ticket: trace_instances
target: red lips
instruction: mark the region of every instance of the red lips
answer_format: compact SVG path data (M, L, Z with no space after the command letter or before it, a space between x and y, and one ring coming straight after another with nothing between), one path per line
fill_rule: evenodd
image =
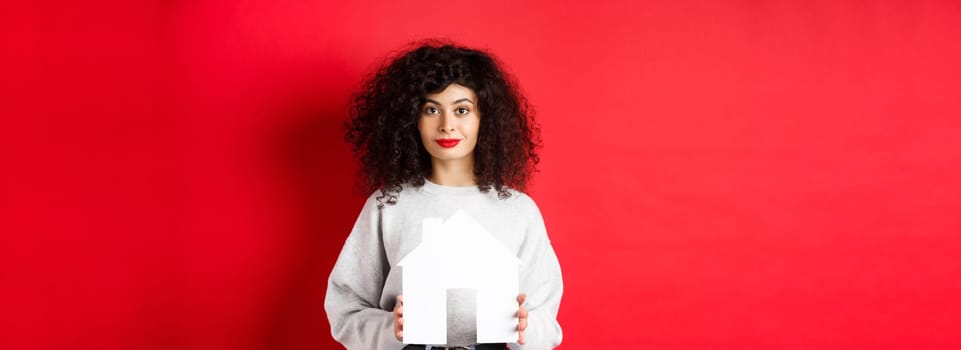
M460 141L459 139L438 139L434 141L439 144L442 147L447 148L451 148L456 146Z

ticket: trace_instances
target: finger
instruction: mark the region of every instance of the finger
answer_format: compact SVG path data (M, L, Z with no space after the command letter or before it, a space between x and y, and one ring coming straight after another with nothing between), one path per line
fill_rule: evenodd
M525 318L521 319L520 319L518 323L517 330L521 332L525 331L528 325L528 320Z
M519 332L518 340L518 344L523 345L525 344L524 334L522 330L521 332Z
M403 319L401 318L397 318L396 317L394 326L395 336L398 341L403 341Z
M397 313L399 313L398 312L402 314L403 310L403 304L401 303L396 303L394 308L394 312Z
M526 319L528 316L528 312L525 308L521 307L518 311L517 313L517 317L520 319Z
M526 300L526 294L524 293L520 293L517 298L519 306L520 305L522 305Z

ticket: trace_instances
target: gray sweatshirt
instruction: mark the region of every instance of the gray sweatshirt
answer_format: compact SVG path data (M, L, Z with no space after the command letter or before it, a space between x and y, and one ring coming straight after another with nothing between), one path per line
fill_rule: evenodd
M427 217L448 218L458 209L464 210L521 260L519 292L528 294L525 306L529 312L528 327L524 333L526 345L510 344L512 349L550 349L560 344L563 334L556 319L563 288L560 267L546 232L540 212L532 199L523 193L512 190L509 199L498 199L496 191L480 192L476 186L464 187L443 186L427 181L423 187L404 186L395 205L376 206L379 190L368 198L340 254L329 279L325 307L334 338L349 349L400 349L405 346L394 337L392 309L402 289L401 268L396 264L421 243L422 237L422 220ZM452 347L473 343L476 332L471 309L465 301L471 296L455 290L448 300L448 341Z

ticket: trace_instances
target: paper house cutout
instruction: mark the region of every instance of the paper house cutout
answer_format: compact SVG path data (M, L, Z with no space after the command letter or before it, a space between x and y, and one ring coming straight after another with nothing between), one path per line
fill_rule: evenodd
M517 342L516 319L520 260L471 217L461 210L457 210L446 222L439 218L424 218L423 223L423 241L397 264L402 267L402 285L404 301L404 321L403 342L409 344L447 344L447 289L470 288L476 290L476 335L478 343L510 343Z

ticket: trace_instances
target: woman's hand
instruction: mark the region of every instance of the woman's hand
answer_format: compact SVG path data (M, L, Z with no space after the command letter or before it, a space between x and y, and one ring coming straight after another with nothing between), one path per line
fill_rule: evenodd
M394 321L393 322L394 326L394 330L395 336L398 341L403 341L403 299L402 295L398 295L396 299L396 303L393 312Z
M523 305L526 299L526 294L522 293L517 297L519 308L517 313L518 321L517 330L519 334L518 340L518 344L522 345L525 343L524 336L524 332L527 327L528 323L528 313L526 309Z

